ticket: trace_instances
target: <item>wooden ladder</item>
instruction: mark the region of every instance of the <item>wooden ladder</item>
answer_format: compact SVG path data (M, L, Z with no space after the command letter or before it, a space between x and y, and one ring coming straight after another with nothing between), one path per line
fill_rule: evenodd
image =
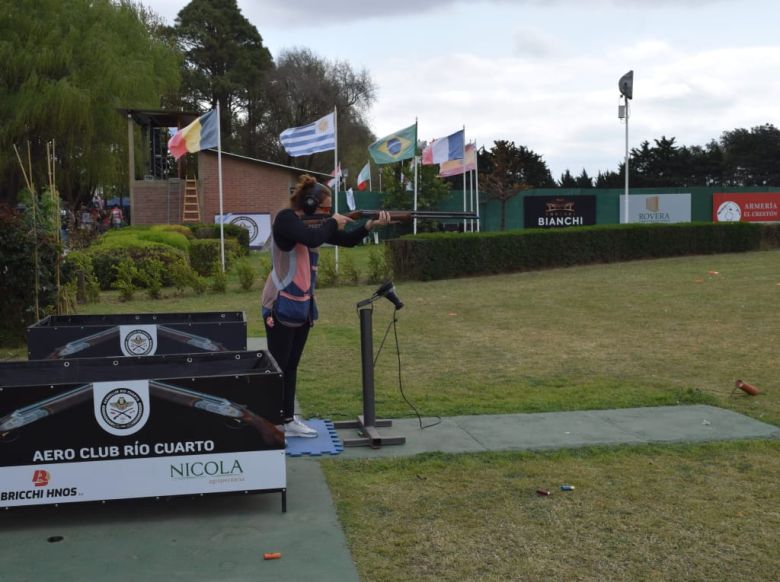
M183 201L182 223L190 222L197 223L201 222L198 194L197 191L197 180L187 178L185 181L185 191Z

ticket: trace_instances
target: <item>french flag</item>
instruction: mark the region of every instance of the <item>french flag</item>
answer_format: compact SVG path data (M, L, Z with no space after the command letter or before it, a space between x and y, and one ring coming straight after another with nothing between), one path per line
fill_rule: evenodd
M433 164L440 164L449 160L462 160L464 156L465 132L463 129L446 137L433 140L423 152L422 162L424 165Z

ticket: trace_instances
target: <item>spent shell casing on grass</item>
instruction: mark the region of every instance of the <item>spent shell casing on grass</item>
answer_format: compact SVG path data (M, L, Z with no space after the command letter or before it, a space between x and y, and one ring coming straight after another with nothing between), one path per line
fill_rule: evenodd
M564 484L560 486L560 490L563 491L572 491L576 488L572 485Z
M541 488L536 490L536 493L541 496L547 496L551 495L551 492L548 490Z

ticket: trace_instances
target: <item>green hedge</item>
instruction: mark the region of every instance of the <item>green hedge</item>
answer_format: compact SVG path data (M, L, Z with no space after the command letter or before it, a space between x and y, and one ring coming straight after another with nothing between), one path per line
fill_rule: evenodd
M741 252L766 248L779 238L775 232L774 239L764 234L766 226L748 223L682 223L669 225L610 225L556 229L537 229L490 233L440 233L420 234L387 241L388 261L396 278L402 280L430 280L561 267L575 265L688 255Z
M210 276L216 271L221 262L221 253L220 240L208 238L200 240L193 240L190 244L190 265L195 272L202 276ZM226 269L228 269L233 261L239 254L239 244L236 239L225 238L225 253Z
M185 235L180 232L146 227L131 227L119 229L110 230L104 234L99 244L104 244L108 243L119 244L115 241L125 241L132 239L161 243L180 250L187 254L189 250L190 239Z
M187 266L187 257L186 253L167 244L139 239L133 236L107 238L85 250L84 253L91 259L93 268L102 290L109 290L116 277L114 266L118 265L123 259L128 258L140 267L147 261L156 259L163 263L164 267L163 286L170 286L173 282L170 275L174 270L174 265ZM138 281L139 286L143 284Z
M226 239L230 238L238 240L238 249L243 256L249 253L249 231L243 227L233 224L224 224L224 235ZM188 225L196 239L220 239L220 224L192 224Z

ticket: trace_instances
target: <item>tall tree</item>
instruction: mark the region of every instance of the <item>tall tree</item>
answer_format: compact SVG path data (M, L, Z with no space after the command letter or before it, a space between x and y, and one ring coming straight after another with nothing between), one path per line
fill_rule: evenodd
M737 186L751 186L780 185L780 130L770 124L759 126L748 129L737 129L723 133L720 140L723 152L724 180L728 185Z
M192 108L211 109L219 102L221 112L220 121L224 145L231 147L234 141L233 130L235 119L239 113L254 114L256 104L261 95L264 76L273 66L273 59L256 28L243 16L235 0L192 0L178 14L171 33L184 56L182 79L182 94L185 102Z
M560 179L557 185L562 188L577 188L576 179L572 175L568 168L567 168L563 174L562 174Z
M305 125L331 112L336 106L338 114L337 128L338 132L339 154L343 168L351 168L354 174L367 162L367 146L375 139L367 125L367 112L375 100L375 86L367 70L356 71L346 62L325 60L308 49L286 50L279 56L275 70L268 75L265 91L267 108L261 122L253 129L261 137L256 156L288 164L293 162L282 149L278 139L279 134L287 128ZM316 154L308 158L296 158L294 163L319 171L331 172L333 168L333 158L323 154Z
M491 150L481 149L479 166L481 170L479 177L480 183L486 193L486 198L498 200L501 204L500 230L506 230L506 203L520 192L528 189L554 187L555 183L546 164L540 155L523 146L517 146L512 142L504 140L497 140Z
M586 171L583 167L582 173L576 178L576 187L583 189L593 188L593 181Z
M97 186L126 188L126 120L117 112L117 108L159 108L161 96L174 90L178 84L178 62L175 51L164 41L158 19L140 6L125 0L19 0L3 2L3 14L0 20L0 136L0 198L13 198L20 189L21 173L13 148L14 143L24 152L30 142L34 181L38 189L47 182L46 142L54 139L56 146L56 180L61 196L71 206L89 199Z

